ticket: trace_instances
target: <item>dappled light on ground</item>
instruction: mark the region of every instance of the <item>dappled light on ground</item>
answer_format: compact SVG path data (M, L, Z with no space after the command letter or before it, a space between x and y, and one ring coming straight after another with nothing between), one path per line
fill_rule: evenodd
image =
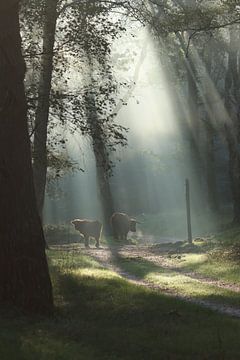
M28 319L14 315L14 319L8 318L5 313L1 318L1 327L5 330L0 335L0 352L1 359L6 360L10 359L17 360L22 357L24 360L41 359L55 360L57 358L68 360L70 355L72 359L109 360L135 360L150 358L154 360L167 357L183 359L192 358L200 360L205 357L220 358L223 350L219 343L219 333L224 344L224 354L229 358L236 358L238 353L238 341L240 330L239 322L213 312L196 305L190 304L159 289L152 290L145 287L130 283L117 274L113 269L105 269L103 263L92 257L94 252L82 249L80 253L76 248L68 251L66 246L48 252L56 305L55 316L51 319ZM142 276L155 276L159 270L157 265L139 260L139 266L146 267ZM172 276L166 275L164 281L172 279L176 276L173 272ZM138 267L137 261L131 259L130 263ZM119 266L125 267L124 263L119 262ZM160 271L160 276L164 276L164 272Z

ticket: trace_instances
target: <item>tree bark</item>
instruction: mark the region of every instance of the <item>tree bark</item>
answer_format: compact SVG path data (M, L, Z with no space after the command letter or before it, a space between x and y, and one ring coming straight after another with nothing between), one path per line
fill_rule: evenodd
M87 121L89 125L90 129L90 134L92 139L92 143L96 164L96 169L97 183L101 202L103 214L104 229L106 234L111 234L110 218L114 212L114 203L109 182L110 174L111 167L109 159L109 155L107 151L103 134L104 132L98 119L95 102L94 95L91 95L86 98L87 104Z
M205 124L206 138L206 179L207 187L208 199L208 203L209 207L212 212L217 213L219 209L219 205L217 191L217 182L216 178L215 161L214 137L214 131L211 125L211 120L206 121L209 123Z
M111 231L110 220L111 217L114 212L114 204L111 190L110 186L109 179L108 169L105 168L109 166L108 163L108 156L105 149L104 143L101 138L100 140L93 139L93 147L96 163L97 181L100 194L101 202L103 211L104 223L105 234L111 235Z
M41 61L41 67L38 94L38 101L35 120L35 128L33 146L33 163L34 181L37 200L37 204L40 217L42 218L45 194L47 170L47 139L50 99L53 65L53 52L55 40L55 36L57 16L57 4L58 0L46 0L45 7L45 16L43 32L43 53Z
M25 72L25 65L21 52L21 43L18 14L18 8L19 2L15 0L0 0L0 155L0 240L1 244L0 259L0 303L18 307L27 312L42 313L51 313L53 309L52 289L49 275L44 246L44 237L40 220L37 210L34 189L29 138L27 125L26 102L23 84Z
M204 61L205 63L206 77L204 83L205 87L201 93L205 93L203 100L204 105L205 109L205 118L204 125L206 137L205 150L206 181L208 198L208 205L211 211L215 213L219 212L219 202L217 188L217 181L215 163L215 154L214 137L216 133L213 122L213 115L214 111L212 107L211 101L212 95L211 93L212 89L210 83L212 80L213 62L214 54L212 48L212 44L210 41L208 48Z
M176 35L182 49L186 55L185 62L186 73L187 77L188 105L188 116L189 138L191 154L191 162L193 174L194 181L198 186L200 190L202 187L202 167L203 167L201 155L200 150L201 145L199 136L200 132L200 124L198 102L197 75L197 71L193 61L192 56L189 50L182 35L178 32Z

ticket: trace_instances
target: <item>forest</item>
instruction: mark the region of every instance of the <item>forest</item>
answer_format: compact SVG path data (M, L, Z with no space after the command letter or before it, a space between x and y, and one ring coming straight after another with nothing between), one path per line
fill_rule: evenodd
M0 304L0 360L131 360L240 359L240 314L240 0L0 0Z

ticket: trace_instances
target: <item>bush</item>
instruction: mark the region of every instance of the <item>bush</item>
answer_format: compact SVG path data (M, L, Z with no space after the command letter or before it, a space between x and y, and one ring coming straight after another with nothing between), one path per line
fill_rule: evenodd
M57 224L59 225L51 224L47 224L43 227L46 239L49 244L59 244L75 242L78 242L82 239L79 235L71 225L67 224Z

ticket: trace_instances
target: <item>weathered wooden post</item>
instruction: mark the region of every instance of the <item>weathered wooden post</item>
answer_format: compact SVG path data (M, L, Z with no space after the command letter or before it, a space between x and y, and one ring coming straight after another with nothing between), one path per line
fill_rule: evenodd
M191 245L192 243L192 232L191 217L191 213L190 196L190 184L189 179L186 179L186 201L187 219L187 225L188 237L188 241Z

